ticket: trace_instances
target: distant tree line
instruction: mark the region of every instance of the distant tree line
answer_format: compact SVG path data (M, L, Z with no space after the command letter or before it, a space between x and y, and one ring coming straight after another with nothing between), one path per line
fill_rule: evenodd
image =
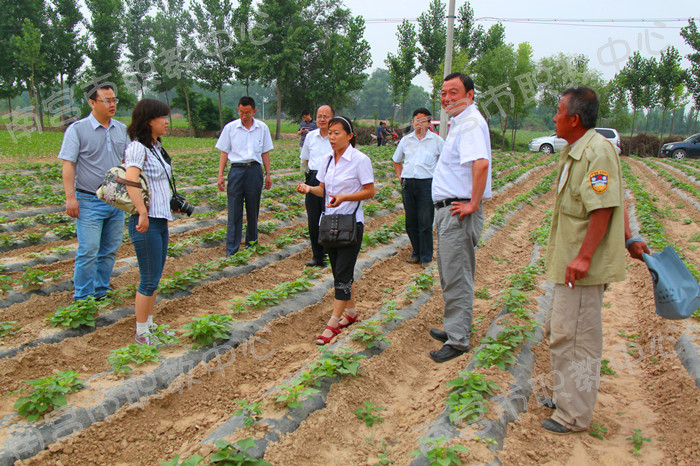
M148 92L162 94L169 103L172 90L176 95L172 103L186 111L191 134L199 123L195 106L210 105L207 100L192 92L196 86L216 94L218 98L219 127L224 125L223 89L235 81L245 84L247 93L252 82L274 88L279 137L281 114L297 115L305 108L313 108L324 102L341 108L352 103L352 92L361 89L368 75L363 71L371 66L370 47L364 37L364 19L353 15L337 1L262 0L253 6L252 0L240 0L236 6L229 0L82 0L91 17L82 17L79 2L74 0L0 0L0 45L6 55L0 63L0 96L12 112L12 98L28 91L35 116L35 128L42 131L44 108L52 114L74 115L84 87L94 81L114 83L122 107L129 107Z

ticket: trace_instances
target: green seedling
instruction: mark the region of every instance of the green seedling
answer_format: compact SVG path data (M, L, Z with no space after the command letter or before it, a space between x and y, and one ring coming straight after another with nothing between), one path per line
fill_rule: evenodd
M590 436L603 440L605 439L605 434L607 433L607 429L604 424L600 424L592 423L589 432L588 432Z
M301 383L294 384L285 384L278 387L282 392L277 396L276 401L284 402L291 410L299 406L303 408L303 399L307 398L312 395L319 392L319 390L314 388L310 388Z
M182 336L189 337L195 341L193 348L210 345L217 339L227 339L231 331L230 324L235 321L231 316L225 315L212 314L200 317L194 317L190 323L184 325L183 329L187 331Z
M95 327L95 317L99 311L99 307L98 303L94 297L91 296L84 299L76 301L64 307L58 307L55 312L45 319L50 322L53 327L59 326L59 325L72 328L77 328L84 325L86 326Z
M23 396L18 399L14 405L19 415L26 417L28 421L32 422L37 420L41 416L49 412L54 408L63 406L67 404L66 395L83 388L83 384L81 380L77 378L77 373L71 369L67 371L59 372L49 377L24 381L27 384L33 387L28 396ZM27 390L23 387L19 392Z
M392 464L394 464L394 461L387 458L388 454L386 443L383 439L382 442L382 448L381 452L377 455L378 459L378 461L377 462L372 465L374 466L384 466Z
M13 289L13 281L9 276L5 275L0 275L0 292L5 293Z
M0 340L13 335L17 333L21 329L21 325L16 325L18 321L4 321L0 323Z
M378 345L383 342L388 345L391 343L383 333L378 320L372 320L357 326L357 330L351 334L351 339L353 340L365 344L366 348L369 348L373 346Z
M644 444L644 442L650 442L650 439L643 436L641 429L634 429L631 437L625 439L633 443L633 448L629 450L633 455L637 456L641 456L640 451Z
M386 408L375 407L372 402L364 401L363 403L363 407L359 408L355 411L355 416L362 421L369 427L373 427L374 424L382 422L384 420L378 412L383 410Z
M234 404L235 403L242 407L234 412L234 415L244 417L244 423L245 427L249 427L261 419L261 415L262 411L260 402L249 403L245 400L234 400Z
M452 422L456 422L460 420L465 420L470 423L476 421L480 416L488 411L485 405L488 401L487 397L492 394L499 388L493 381L486 379L483 375L467 371L459 371L460 377L451 380L446 384L452 388L446 403L450 412L449 417Z
M488 290L487 286L483 286L483 287L475 291L474 296L480 299L488 300L491 299L491 295L489 291Z
M233 444L225 440L218 440L213 443L219 450L214 452L209 459L209 465L219 465L226 466L230 465L253 466L272 466L268 462L263 459L256 459L249 455L246 451L255 446L255 440L252 438L248 438L237 441Z
M447 438L442 437L438 438L421 438L420 440L422 447L408 454L414 456L424 454L430 466L442 466L461 465L461 461L457 453L469 453L469 451L464 445L456 444L451 447L447 446L448 442ZM422 448L432 447L423 453Z
M131 365L139 365L151 361L159 361L159 351L157 346L133 344L129 346L112 350L107 360L116 374L122 374L131 372Z
M616 375L616 371L609 366L610 362L609 360L603 360L601 361L600 374L603 375Z
M51 280L60 277L61 273L60 271L50 271L46 272L26 266L24 266L25 272L19 277L19 281L23 288L27 289L45 284L46 280Z

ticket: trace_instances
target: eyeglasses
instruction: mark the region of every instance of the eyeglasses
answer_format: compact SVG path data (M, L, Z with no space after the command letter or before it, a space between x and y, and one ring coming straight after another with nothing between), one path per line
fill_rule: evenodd
M239 112L239 115L242 116L247 116L245 117L253 116L255 112Z
M119 100L120 99L114 98L112 99L96 99L102 102L106 105L108 106L112 104L118 104Z

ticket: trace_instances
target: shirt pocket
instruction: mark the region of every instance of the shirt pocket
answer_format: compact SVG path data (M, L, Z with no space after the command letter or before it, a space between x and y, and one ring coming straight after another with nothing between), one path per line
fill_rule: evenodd
M563 196L561 204L561 212L567 215L577 218L587 218L587 212L584 204L581 198L581 194L577 186L567 186L562 194Z

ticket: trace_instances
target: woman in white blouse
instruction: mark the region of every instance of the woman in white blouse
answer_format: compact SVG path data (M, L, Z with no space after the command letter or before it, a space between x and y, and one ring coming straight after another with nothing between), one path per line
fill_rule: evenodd
M170 204L172 194L169 180L172 176L171 160L160 144L160 137L167 132L170 109L165 103L152 99L143 99L133 108L131 125L126 129L131 141L125 152L126 179L130 181L137 181L142 171L149 181L150 205L147 209L143 201L139 188L127 186L127 191L138 213L131 216L128 221L128 230L133 243L139 265L140 281L135 298L136 332L135 340L141 344L156 345L159 341L150 331L158 326L153 321L153 314L156 297L156 291L161 277L167 254L168 242L168 221L173 220Z
M323 160L318 170L317 177L320 183L317 187L304 184L297 185L297 191L304 194L312 194L324 198L325 214L356 214L358 241L353 246L335 248L326 247L334 277L335 297L332 314L322 334L317 337L316 344L321 345L328 344L343 328L355 322L358 318L355 306L355 299L353 274L355 265L362 243L364 220L362 201L373 197L375 192L372 165L368 156L354 148L356 140L352 125L348 119L338 115L329 121L329 140L332 150Z

